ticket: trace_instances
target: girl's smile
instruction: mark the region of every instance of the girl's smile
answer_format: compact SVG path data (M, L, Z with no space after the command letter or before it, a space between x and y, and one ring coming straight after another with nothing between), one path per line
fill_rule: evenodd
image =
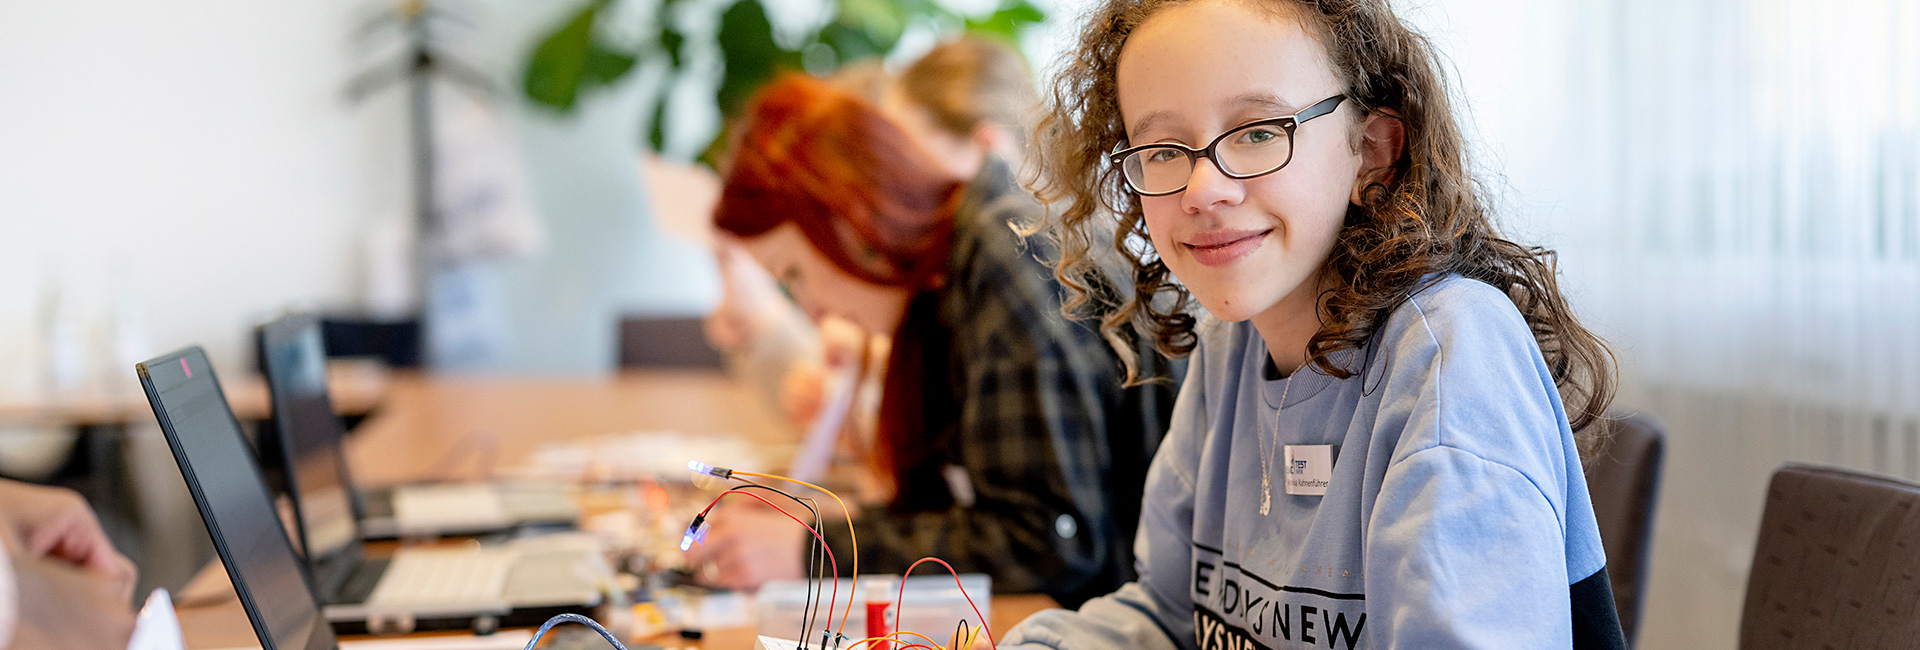
M1221 229L1202 232L1185 239L1182 243L1192 257L1202 265L1213 267L1226 266L1249 256L1262 246L1267 237L1275 231L1270 229Z

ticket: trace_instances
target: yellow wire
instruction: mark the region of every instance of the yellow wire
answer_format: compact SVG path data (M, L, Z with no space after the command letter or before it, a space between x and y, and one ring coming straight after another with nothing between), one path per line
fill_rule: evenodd
M833 492L817 485L783 476L735 470L731 473L736 475L784 481L804 486L821 492L834 499L840 506L846 518L853 550L853 564L851 580L857 590L859 571L857 534L855 531L850 512L845 503ZM839 627L835 632L836 637L844 638L844 628L850 615L853 599L851 589L843 612Z
M905 642L897 638L901 635L911 635L916 636L927 641L929 645L938 648L944 646L931 638L919 633L910 631L899 631L883 636L873 637L869 637L853 641L845 650L852 650L853 647L863 643L870 643L883 641L887 641L905 644Z

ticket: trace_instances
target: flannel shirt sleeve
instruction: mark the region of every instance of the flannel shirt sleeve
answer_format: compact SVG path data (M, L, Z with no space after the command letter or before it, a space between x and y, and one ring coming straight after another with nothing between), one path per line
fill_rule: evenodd
M991 574L996 592L1046 592L1063 602L1082 601L1081 588L1105 568L1109 554L1119 552L1113 541L1132 531L1118 531L1100 493L1103 457L1098 387L1071 363L1048 353L1035 358L1008 355L976 360L960 373L965 384L960 419L954 426L953 461L947 472L964 475L974 496L971 504L959 503L944 511L901 514L870 508L858 523L862 565L904 567L920 557L938 556L960 571ZM827 537L837 557L852 549L844 529Z
M1085 323L1071 323L1060 317L1057 285L1032 251L1016 244L1006 225L1024 219L1029 199L990 201L976 223L988 225L973 232L971 262L951 280L952 378L960 415L937 436L948 459L946 484L969 483L952 491L971 491L971 503L956 493L956 504L944 511L900 513L872 507L858 523L862 566L903 568L921 557L935 556L950 562L957 571L991 574L997 593L1047 593L1068 607L1113 589L1111 571L1133 530L1120 530L1104 486L1111 456L1107 438L1107 407L1119 389L1118 363L1103 340ZM852 548L844 529L826 539L838 558Z

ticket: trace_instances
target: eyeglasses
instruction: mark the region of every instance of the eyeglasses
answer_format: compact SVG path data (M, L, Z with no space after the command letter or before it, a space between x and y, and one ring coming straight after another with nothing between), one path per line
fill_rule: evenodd
M1333 112L1346 97L1337 95L1321 101L1295 114L1248 123L1222 134L1202 149L1194 149L1178 143L1153 143L1119 150L1109 155L1112 163L1120 166L1129 188L1141 196L1163 196L1184 191L1200 156L1211 160L1224 175L1241 181L1272 173L1286 166L1292 158L1294 133L1301 123Z

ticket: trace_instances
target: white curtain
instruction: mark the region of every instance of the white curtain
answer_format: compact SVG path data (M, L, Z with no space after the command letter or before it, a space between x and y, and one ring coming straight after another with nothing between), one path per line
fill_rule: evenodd
M1583 315L1613 343L1623 363L1619 408L1654 415L1670 432L1641 648L1733 648L1767 479L1783 462L1810 462L1920 480L1920 3L1913 0L1458 0L1399 5L1449 56L1479 144L1479 162L1501 182L1504 224L1512 235L1561 249L1564 277Z

